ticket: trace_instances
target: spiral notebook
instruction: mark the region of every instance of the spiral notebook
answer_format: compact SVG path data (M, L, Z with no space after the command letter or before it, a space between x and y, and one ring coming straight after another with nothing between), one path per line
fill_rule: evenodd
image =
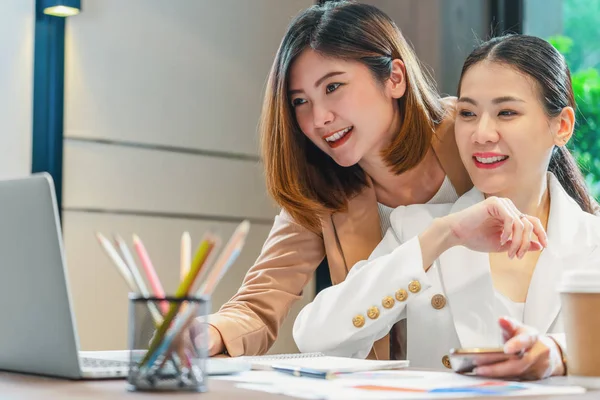
M275 365L302 368L307 368L318 371L330 373L347 373L368 371L407 368L409 365L409 360L397 360L393 361L381 360L370 360L340 357L327 356L322 353L300 353L296 354L281 354L261 356L248 356L238 357L239 360L250 364L253 370L270 370Z

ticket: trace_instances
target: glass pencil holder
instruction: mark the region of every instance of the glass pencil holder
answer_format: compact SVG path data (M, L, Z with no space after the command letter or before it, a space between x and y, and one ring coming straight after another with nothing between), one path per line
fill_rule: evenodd
M208 316L210 309L210 300L208 296L178 298L174 297L159 298L155 297L145 297L135 294L129 294L129 338L130 364L128 378L128 391L184 391L203 392L207 390L207 380L206 361L208 357L207 324L198 318Z

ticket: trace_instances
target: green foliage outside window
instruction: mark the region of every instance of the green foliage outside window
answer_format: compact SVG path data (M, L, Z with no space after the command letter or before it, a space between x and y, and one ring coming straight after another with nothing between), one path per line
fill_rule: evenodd
M579 163L591 191L596 198L600 200L600 0L564 0L563 10L564 14L564 35L547 38L565 57L571 71L574 91L577 104L577 119L576 134L570 142L569 147Z

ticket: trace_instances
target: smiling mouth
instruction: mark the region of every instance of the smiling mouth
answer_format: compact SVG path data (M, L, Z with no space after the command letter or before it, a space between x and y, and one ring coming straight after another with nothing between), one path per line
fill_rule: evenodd
M335 143L340 141L341 140L346 136L353 130L353 126L350 126L334 133L324 138L325 141L330 145L335 144Z
M475 155L472 157L474 164L478 169L489 170L495 170L502 167L507 161L510 157L503 155L490 155L483 154L479 155Z
M479 163L484 164L495 164L506 160L510 157L506 156L505 156L483 157L474 156L473 158Z

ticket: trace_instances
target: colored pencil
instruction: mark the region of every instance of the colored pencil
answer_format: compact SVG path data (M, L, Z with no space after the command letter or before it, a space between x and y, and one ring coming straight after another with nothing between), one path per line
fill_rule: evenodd
M180 284L175 293L175 297L179 298L187 296L190 289L214 246L214 242L210 240L203 240L200 244L192 262L191 268L188 274ZM172 303L169 308L164 318L163 322L155 334L146 354L139 365L141 367L150 361L151 366L156 360L155 352L162 341L166 332L177 314L179 307L177 303Z
M206 280L202 282L198 290L194 295L199 296L211 294L215 287L238 257L244 245L250 226L249 221L243 221L237 228L233 235L216 262L208 268L203 271ZM173 327L167 333L164 340L160 344L156 350L154 356L150 358L148 365L151 366L160 355L170 351L173 342L185 329L193 319L198 310L196 305L185 310L177 319Z
M134 292L139 292L131 272L125 263L116 250L110 242L105 236L98 232L97 231L96 236L98 240L105 252L112 261L121 275L125 281L130 290Z
M114 238L126 264L130 269L133 279L143 297L149 298L150 294L128 247L123 239L119 235L115 235ZM162 316L155 303L151 302L147 302L149 310L156 325L162 323Z
M189 232L184 232L181 239L180 269L180 280L183 281L189 272L191 265L191 237Z
M134 247L144 270L149 283L152 288L155 297L160 298L165 298L165 293L162 285L144 245L140 238L134 234L133 239ZM168 312L168 302L160 302L158 305L162 313L165 314Z

